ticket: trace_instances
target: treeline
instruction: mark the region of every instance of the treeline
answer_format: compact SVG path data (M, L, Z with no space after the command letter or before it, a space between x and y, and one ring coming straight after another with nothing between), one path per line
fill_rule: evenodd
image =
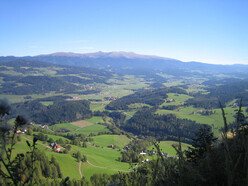
M156 89L140 91L130 95L122 97L122 98L115 100L109 103L105 108L109 110L126 110L128 109L128 105L136 103L142 103L147 104L152 106L156 106L161 105L168 96L167 97L167 93L178 93L182 94L186 93L184 90L179 88L173 87L174 88L170 88Z
M92 117L92 113L89 106L90 102L86 100L72 101L68 101L64 100L58 101L56 99L37 99L37 100L14 104L12 105L13 109L12 115L16 115L18 113L25 116L25 117L34 122L40 124L48 124L50 125L58 123L67 122L71 122L73 121L87 119ZM54 101L53 105L47 106L40 104L41 100L43 101L46 100L52 100Z
M35 132L40 132L37 134L32 136L36 136L40 141L44 141L49 143L53 143L55 142L60 145L64 147L65 148L69 145L75 145L77 146L86 148L87 146L86 142L93 142L94 140L94 139L83 134L82 133L78 134L73 134L69 133L65 134L61 134L56 132L52 132L45 129L35 128L32 129L34 130L30 132L31 129L29 129L29 131L28 135L32 135L33 131ZM49 138L47 134L50 134L63 137L67 139L68 140L64 140L61 138L59 138L55 140L52 138L51 137Z
M150 109L144 109L146 110L142 110L135 113L134 116L125 123L122 124L121 128L136 135L147 136L152 136L159 140L176 140L179 134L185 142L191 142L187 139L192 139L195 135L195 134L202 125L190 120L177 118L176 116L171 114L167 115L162 115L156 114Z

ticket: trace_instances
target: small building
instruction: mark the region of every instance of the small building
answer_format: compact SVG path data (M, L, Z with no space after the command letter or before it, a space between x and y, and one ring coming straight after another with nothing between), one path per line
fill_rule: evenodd
M62 150L60 148L62 147L56 143L51 143L50 145L54 151L59 152Z
M23 132L21 130L17 130L16 133L17 134L21 134Z
M166 99L166 103L175 102L175 99Z
M146 153L142 151L140 154L141 155L146 155Z
M115 145L111 144L111 145L106 146L109 148L115 148Z
M40 125L40 128L44 129L47 128L47 125Z

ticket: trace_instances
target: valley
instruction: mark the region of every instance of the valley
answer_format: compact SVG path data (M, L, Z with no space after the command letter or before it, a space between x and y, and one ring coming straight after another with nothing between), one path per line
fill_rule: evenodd
M6 99L11 105L11 113L6 118L10 124L14 125L14 119L18 114L23 116L32 124L24 127L32 132L19 134L20 138L15 147L14 155L28 150L25 140L31 141L35 135L39 138L37 148L45 153L49 159L55 156L64 177L68 176L72 179L80 179L84 176L88 181L96 174L115 174L119 172L126 173L132 171L134 167L139 167L146 161L156 160L158 156L157 151L153 143L159 141L161 151L169 156L178 157L177 150L171 146L178 146L178 135L182 138L182 150L187 150L192 144L192 140L199 129L204 125L209 126L214 133L215 137L220 138L224 126L219 101L223 104L227 120L230 124L236 121L235 115L239 107L239 102L242 98L242 113L244 117L248 117L248 99L247 95L248 85L248 77L246 73L233 73L222 71L215 72L210 75L208 71L191 70L182 68L168 72L166 68L162 69L151 68L150 72L143 68L133 66L133 69L126 70L126 65L115 70L114 60L120 60L111 58L112 66L96 68L89 67L89 62L84 65L66 65L60 55L61 64L49 63L49 55L46 62L35 61L31 58L21 58L14 61L0 62L0 82L0 99ZM56 152L49 144L55 143L61 146L61 153ZM81 161L76 158L76 153L87 158ZM100 62L96 59L95 67ZM81 59L73 57L72 61ZM178 71L184 71L179 76ZM44 59L39 56L39 60ZM69 57L64 57L69 61ZM126 59L129 63L131 59Z

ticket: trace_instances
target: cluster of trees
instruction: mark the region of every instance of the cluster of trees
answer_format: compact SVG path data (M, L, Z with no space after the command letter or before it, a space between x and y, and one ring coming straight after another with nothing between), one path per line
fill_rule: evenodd
M162 106L162 109L167 110L174 110L179 108L181 106L179 105L169 105L165 106Z
M168 96L167 97L167 93L180 93L182 94L187 93L184 90L179 88L174 87L172 88L167 88L155 89L139 91L135 93L121 98L113 101L108 104L105 108L109 110L126 110L128 109L128 105L136 103L144 103L152 106L156 106L161 105Z
M46 124L50 124L50 125L58 123L67 122L71 122L77 120L87 119L92 117L92 113L89 106L90 102L86 100L74 101L67 101L63 100L59 101L55 101L53 105L47 106L44 105L39 103L45 99L38 100L40 99L32 101L29 101L22 103L13 104L13 110L12 115L19 113L26 116L28 119L37 123ZM47 99L45 100L49 100L51 99Z
M171 114L167 115L163 115L155 114L151 109L147 109L145 110L137 111L132 118L127 121L127 122L122 124L121 128L122 128L126 131L130 132L137 135L148 136L152 136L159 140L176 140L179 133L182 138L184 142L190 142L186 139L192 139L195 135L195 134L199 129L202 125L190 120L176 118L176 116Z
M41 141L52 143L56 142L58 144L62 146L68 150L69 152L70 150L68 146L69 145L75 145L77 146L86 148L87 146L86 142L93 142L94 140L94 139L83 134L69 134L71 133L63 134L53 133L43 129L38 128L34 128L34 131L39 132L37 135L33 135L35 136ZM54 140L53 138L49 138L47 134L51 134L59 136L61 136L68 139L69 140L64 140L61 138ZM33 129L28 129L31 130ZM33 133L32 131L31 133Z
M80 151L77 151L77 153L73 153L73 157L75 157L79 163L80 161L84 162L87 162L87 158L86 155L83 155L83 157Z
M121 153L122 155L119 159L119 161L131 163L135 163L140 162L143 160L143 156L139 154L141 153L141 152L146 150L151 144L152 143L148 140L150 139L134 139L127 145Z

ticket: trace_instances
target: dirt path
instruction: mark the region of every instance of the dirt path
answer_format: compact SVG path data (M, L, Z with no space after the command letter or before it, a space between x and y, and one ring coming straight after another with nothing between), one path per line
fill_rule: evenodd
M80 178L82 178L82 174L81 169L82 161L80 161L79 164L79 170Z
M116 171L125 172L129 172L131 171L127 171L121 170L113 169L106 167L102 167L91 164L87 159L87 163L92 166L98 168L110 169Z

